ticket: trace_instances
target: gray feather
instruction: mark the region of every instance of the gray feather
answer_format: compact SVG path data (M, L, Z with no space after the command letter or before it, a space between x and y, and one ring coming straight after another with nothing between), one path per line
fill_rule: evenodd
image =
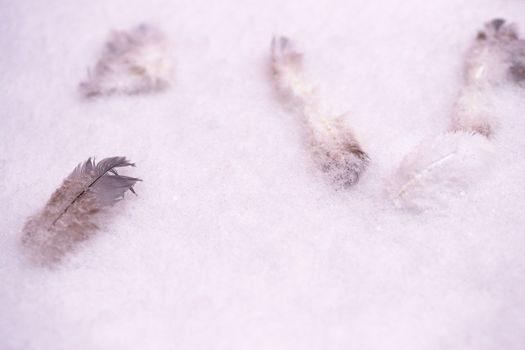
M58 189L54 192L47 204L40 212L29 219L24 228L22 243L34 261L46 264L58 261L79 242L85 240L95 233L97 229L97 217L124 197L125 192L129 190L133 192L133 187L140 179L117 174L116 168L135 166L124 157L112 157L104 159L97 163L91 158L77 166Z

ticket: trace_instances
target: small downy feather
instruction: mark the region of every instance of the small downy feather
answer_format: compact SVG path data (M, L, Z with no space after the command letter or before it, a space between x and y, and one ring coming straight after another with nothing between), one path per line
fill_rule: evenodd
M124 157L113 157L103 159L97 163L91 158L77 166L52 195L45 207L37 214L29 218L23 229L22 243L32 261L45 265L58 262L65 254L74 249L79 242L86 240L98 230L97 221L98 217L110 207L123 198L125 192L129 190L134 193L133 187L140 179L117 174L117 168L135 166Z
M135 94L159 91L168 87L173 74L173 66L170 46L164 34L157 28L151 25L141 24L128 32L124 31L116 31L112 33L98 62L93 71L89 70L87 80L80 84L81 92L87 97L102 95L109 95L117 93L128 94Z
M330 180L339 188L347 188L358 182L359 178L369 163L369 157L363 150L351 130L345 123L342 117L334 117L322 112L314 89L308 82L304 75L302 62L303 56L294 46L289 38L282 36L272 38L271 51L271 63L272 75L276 89L283 101L289 105L299 115L306 130L314 159L320 169L327 174Z
M412 152L405 156L400 166L390 181L388 189L395 205L415 212L419 212L446 206L449 201L464 194L468 185L476 180L476 178L485 174L494 153L492 143L483 135L459 131L443 133L437 136L421 142Z
M492 97L494 88L509 81L509 71L512 75L512 63L519 51L517 47L521 45L514 25L505 24L504 20L496 19L487 23L483 30L479 32L473 46L466 57L465 72L465 83L454 106L451 126L447 132L420 143L411 153L406 156L390 181L388 187L389 193L397 206L419 211L436 207L465 192L469 184L484 174L491 161L494 154L493 146L490 140L499 122L492 115Z

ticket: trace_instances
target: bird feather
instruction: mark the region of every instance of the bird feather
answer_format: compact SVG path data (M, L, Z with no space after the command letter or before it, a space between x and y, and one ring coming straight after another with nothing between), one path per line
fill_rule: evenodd
M146 24L142 24L129 31L118 31L112 32L103 52L99 60L93 70L88 70L88 79L80 84L81 92L87 97L102 95L109 95L117 93L132 94L160 91L168 87L173 74L173 65L171 57L171 48L164 34L156 27Z
M498 126L498 121L491 113L492 101L493 89L509 81L509 77L515 81L520 81L522 72L521 61L525 62L525 42L519 39L516 26L512 24L505 23L504 19L495 19L486 23L483 29L479 31L466 57L465 64L465 83L459 94L453 109L451 130L477 133L491 138Z
M23 229L22 243L33 261L45 264L57 262L80 242L89 238L98 230L97 217L117 202L122 199L127 190L133 191L133 186L141 179L117 174L116 168L135 166L124 157L109 157L97 162L91 158L78 165L53 194L43 209L35 215L29 218Z
M493 145L487 138L480 134L459 131L443 133L423 141L408 154L404 158L401 164L388 184L388 190L396 206L417 212L445 206L451 200L465 193L469 184L475 181L478 176L485 174L490 167L490 163L494 152Z
M350 128L346 125L341 117L333 117L321 110L318 103L314 88L310 85L304 75L302 63L303 55L294 46L289 38L281 36L272 38L271 51L271 65L275 86L283 100L288 103L301 116L302 122L306 129L314 159L321 170L325 172L336 186L346 188L355 184L369 163L369 157L363 150Z

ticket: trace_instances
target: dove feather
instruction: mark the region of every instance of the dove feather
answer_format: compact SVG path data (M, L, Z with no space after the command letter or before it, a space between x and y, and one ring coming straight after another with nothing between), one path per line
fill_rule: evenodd
M30 253L32 259L39 262L48 263L58 261L79 242L87 239L95 233L98 228L97 223L97 217L122 198L127 190L133 191L133 186L141 179L117 174L115 168L135 166L124 157L112 157L103 159L97 163L91 158L84 162L79 164L52 195L44 208L37 214L29 218L24 228L22 241L24 246Z

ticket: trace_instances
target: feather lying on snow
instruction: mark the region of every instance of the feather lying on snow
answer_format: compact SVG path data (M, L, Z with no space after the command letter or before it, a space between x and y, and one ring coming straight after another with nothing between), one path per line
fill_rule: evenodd
M474 44L466 57L465 84L461 90L453 110L452 123L449 131L432 139L424 141L405 157L397 171L391 179L388 190L397 206L419 210L430 208L464 192L468 185L481 175L489 164L494 153L490 139L498 123L492 114L492 99L494 88L509 81L509 72L512 78L512 64L520 54L523 41L519 40L514 25L507 25L504 20L496 19L487 23L483 30L479 32Z
M447 201L463 193L469 184L475 180L477 176L484 173L483 169L490 161L494 151L489 140L482 135L463 132L447 132L424 141L409 154L403 160L395 175L391 178L390 189L391 195L396 205L410 210L421 211L447 205Z
M44 208L37 214L28 220L23 230L22 243L33 261L45 264L57 262L79 242L87 239L95 233L98 228L96 223L97 217L117 202L123 198L125 192L129 190L134 193L133 187L140 179L117 174L116 169L122 167L135 166L123 157L112 157L103 159L97 163L90 158L86 161L78 165L53 194Z
M477 133L490 137L497 127L498 122L490 112L492 89L496 88L502 84L509 82L509 77L513 80L518 81L523 78L520 75L525 63L525 41L519 39L515 24L507 24L501 19L495 19L485 24L483 30L479 31L474 43L466 57L465 72L465 84L460 92L453 112L451 130L458 130Z
M169 85L173 72L173 66L170 46L163 33L155 27L147 24L141 24L128 32L118 31L112 33L98 62L92 72L88 70L88 79L80 84L81 91L86 96L107 95L116 93L133 94L158 91L165 89Z
M288 38L280 36L272 38L271 51L271 65L275 86L284 101L288 103L301 117L307 132L314 159L318 165L338 187L349 187L356 183L369 162L369 157L362 149L359 143L348 126L346 126L342 117L332 117L321 111L313 88L308 83L304 76L302 61L302 54L298 52Z

